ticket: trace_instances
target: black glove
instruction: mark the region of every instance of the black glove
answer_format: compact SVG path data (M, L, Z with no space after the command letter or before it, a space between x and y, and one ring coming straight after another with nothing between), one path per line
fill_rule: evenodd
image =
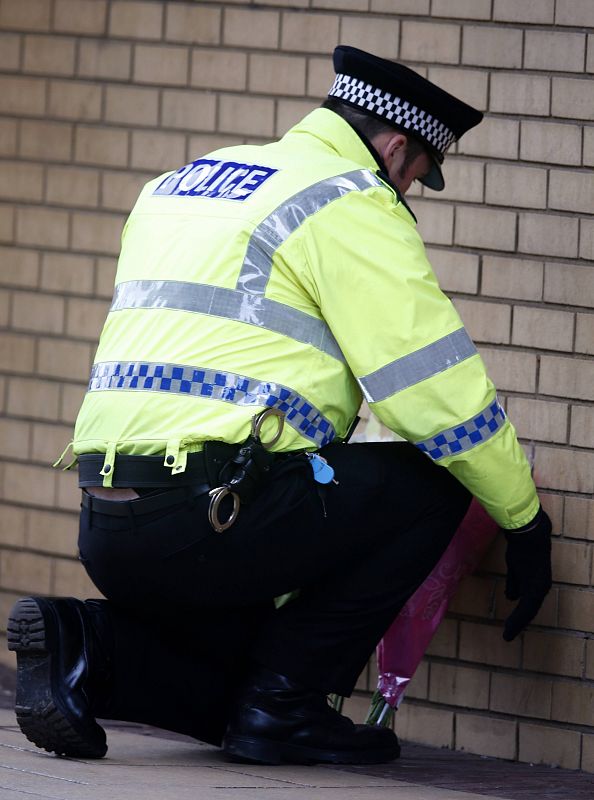
M518 604L506 620L503 633L504 640L512 641L535 617L552 585L551 562L551 521L542 506L532 521L523 528L505 531L507 542L506 558L507 572L505 595L511 601L519 600Z

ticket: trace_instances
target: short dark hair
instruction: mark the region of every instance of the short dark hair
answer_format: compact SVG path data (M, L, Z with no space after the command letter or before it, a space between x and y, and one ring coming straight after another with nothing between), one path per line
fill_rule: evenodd
M328 97L320 106L334 112L346 121L358 132L371 141L376 136L382 133L397 131L406 136L408 141L403 167L405 167L426 150L423 144L406 130L399 128L350 105L334 97Z

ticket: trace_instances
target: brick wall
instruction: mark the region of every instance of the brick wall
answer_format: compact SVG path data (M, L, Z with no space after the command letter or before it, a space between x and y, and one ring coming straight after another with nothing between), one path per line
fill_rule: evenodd
M476 575L465 581L397 717L403 737L477 752L594 771L594 590L593 585L594 491L594 269L591 262L594 239L594 4L589 0L277 0L209 2L165 2L161 0L0 0L0 523L0 619L18 594L33 592L87 595L94 593L75 558L77 491L74 476L48 467L66 443L84 390L97 337L110 300L121 227L144 180L226 143L265 141L282 133L323 98L333 76L328 55L336 43L349 43L403 61L485 111L486 121L466 137L446 162L447 189L441 195L415 191L412 200L435 268L481 350L522 440L536 444L536 469L544 503L555 523L555 587L531 630L511 645L501 641L501 620L510 609L503 596L503 541L498 541ZM372 437L387 433L371 420L364 429ZM360 688L373 688L374 677L365 672Z

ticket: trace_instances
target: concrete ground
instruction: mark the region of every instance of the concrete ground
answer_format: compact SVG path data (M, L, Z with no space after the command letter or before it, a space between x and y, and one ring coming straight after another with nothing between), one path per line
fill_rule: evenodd
M489 800L592 800L594 796L594 776L563 770L517 764L404 743L402 759L387 765L364 767L287 766L277 767L234 764L227 761L219 750L184 737L140 725L116 723L106 724L109 748L106 758L98 761L58 758L34 747L20 734L12 709L0 709L0 800L7 800L212 800Z

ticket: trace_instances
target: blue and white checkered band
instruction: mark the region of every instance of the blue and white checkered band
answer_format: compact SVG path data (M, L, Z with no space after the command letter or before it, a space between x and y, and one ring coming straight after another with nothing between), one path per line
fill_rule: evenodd
M164 392L223 401L242 406L275 407L284 413L286 422L302 436L311 440L319 447L323 447L335 438L335 431L331 423L310 403L291 389L277 383L260 381L229 372L184 365L148 362L100 362L93 365L88 392L112 390Z
M479 414L457 426L443 431L431 438L415 443L417 447L436 461L449 456L454 456L462 452L467 451L489 439L501 428L506 419L504 411L496 399Z
M443 155L456 139L454 133L444 124L430 114L407 101L361 80L340 73L336 75L334 83L329 92L329 96L334 96L346 102L352 103L383 118L394 125L411 131L426 141Z

